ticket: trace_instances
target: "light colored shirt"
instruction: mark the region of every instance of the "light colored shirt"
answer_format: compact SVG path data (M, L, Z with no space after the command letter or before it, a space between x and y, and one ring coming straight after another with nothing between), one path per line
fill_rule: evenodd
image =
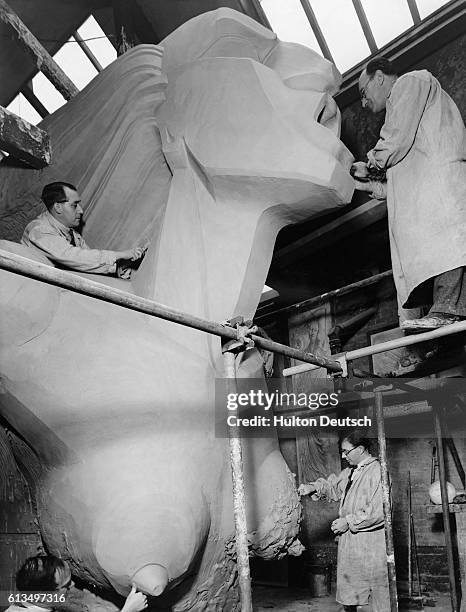
M116 272L117 252L108 250L93 249L88 246L81 235L73 229L65 226L46 211L29 223L25 229L21 240L22 244L37 250L59 266L82 272L105 274L111 274ZM76 246L71 243L74 242Z

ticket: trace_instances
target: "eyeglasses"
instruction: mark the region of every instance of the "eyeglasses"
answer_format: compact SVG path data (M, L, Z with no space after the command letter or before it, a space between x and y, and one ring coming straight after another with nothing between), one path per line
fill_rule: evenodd
M367 88L369 84L373 79L373 77L370 77L365 84L360 90L360 97L362 101L367 99L366 98Z
M353 447L349 449L342 449L342 455L345 457L347 457L349 454L351 452L357 448L359 447Z

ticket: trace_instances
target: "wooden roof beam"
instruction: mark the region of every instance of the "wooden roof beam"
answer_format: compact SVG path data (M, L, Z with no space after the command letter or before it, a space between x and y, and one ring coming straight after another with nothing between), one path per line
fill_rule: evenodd
M0 150L6 151L14 158L26 163L33 168L38 169L42 168L50 164L51 158L51 150L49 136L45 131L31 124L0 106Z
M0 0L0 20L10 26L13 30L22 46L34 59L37 69L41 71L47 77L67 101L75 96L79 91L75 85L58 65L38 40L31 32L18 16L4 0Z
M300 0L304 11L313 31L322 53L325 58L335 64L332 55L327 43L314 12L309 1L310 0Z
M323 248L337 243L344 238L356 232L360 231L382 219L387 215L386 201L371 199L305 236L280 249L274 254L273 263L282 266L286 266Z

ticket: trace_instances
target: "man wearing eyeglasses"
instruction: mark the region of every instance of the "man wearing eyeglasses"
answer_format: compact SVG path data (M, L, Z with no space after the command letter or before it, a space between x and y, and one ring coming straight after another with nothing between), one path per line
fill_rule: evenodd
M331 529L338 539L337 584L336 600L343 605L343 609L348 612L357 612L357 606L366 605L371 598L373 612L389 612L390 608L384 527L384 521L380 463L369 451L369 441L362 432L355 430L343 439L341 443L342 457L351 465L338 475L332 474L327 478L320 478L313 482L300 485L298 491L301 496L310 495L313 500L324 499L331 501L340 501L339 516L331 523Z
M427 305L431 308L426 316L402 321L401 328L409 332L427 331L453 323L466 317L466 279L464 273L466 261L466 139L463 121L457 106L441 87L438 81L426 70L414 71L398 76L391 62L384 58L375 58L369 62L360 77L359 84L362 106L373 113L386 112L378 143L367 154L367 162L357 162L353 167L354 177L363 180L356 182L356 188L365 191L377 190L372 196L383 198L383 184L368 181L371 172L386 171L386 192L393 274L400 305L408 309Z
M101 274L115 274L121 278L130 279L133 263L141 259L145 252L145 248L137 247L122 251L105 250L89 248L78 230L83 214L80 196L73 184L62 182L54 182L45 186L41 197L47 210L28 224L24 231L21 241L24 245L31 247L40 254L44 255L55 264L65 268L82 272Z

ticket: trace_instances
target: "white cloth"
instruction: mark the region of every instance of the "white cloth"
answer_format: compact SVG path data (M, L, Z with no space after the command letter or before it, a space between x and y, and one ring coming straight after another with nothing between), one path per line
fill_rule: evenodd
M92 249L88 246L80 234L72 229L65 226L46 211L29 223L25 229L21 240L22 244L37 250L53 262L64 267L82 272L105 274L113 274L116 270L117 252L108 250ZM76 246L71 245L73 238Z
M337 601L345 605L367 605L370 594L377 603L377 612L388 612L390 608L386 559L386 553L380 464L376 458L371 456L359 465L352 474L352 485L344 496L351 472L349 468L343 470L339 475L331 474L327 479L321 478L312 483L316 490L313 499L325 498L330 501L340 500L339 516L346 519L350 529L338 537L337 583Z
M397 79L387 100L386 117L377 144L368 154L368 159L379 168L386 168L388 184L387 202L393 275L401 303L408 309L422 304L415 290L423 282L444 272L466 265L466 138L464 125L459 111L452 99L443 91L438 81L426 70L408 72Z

